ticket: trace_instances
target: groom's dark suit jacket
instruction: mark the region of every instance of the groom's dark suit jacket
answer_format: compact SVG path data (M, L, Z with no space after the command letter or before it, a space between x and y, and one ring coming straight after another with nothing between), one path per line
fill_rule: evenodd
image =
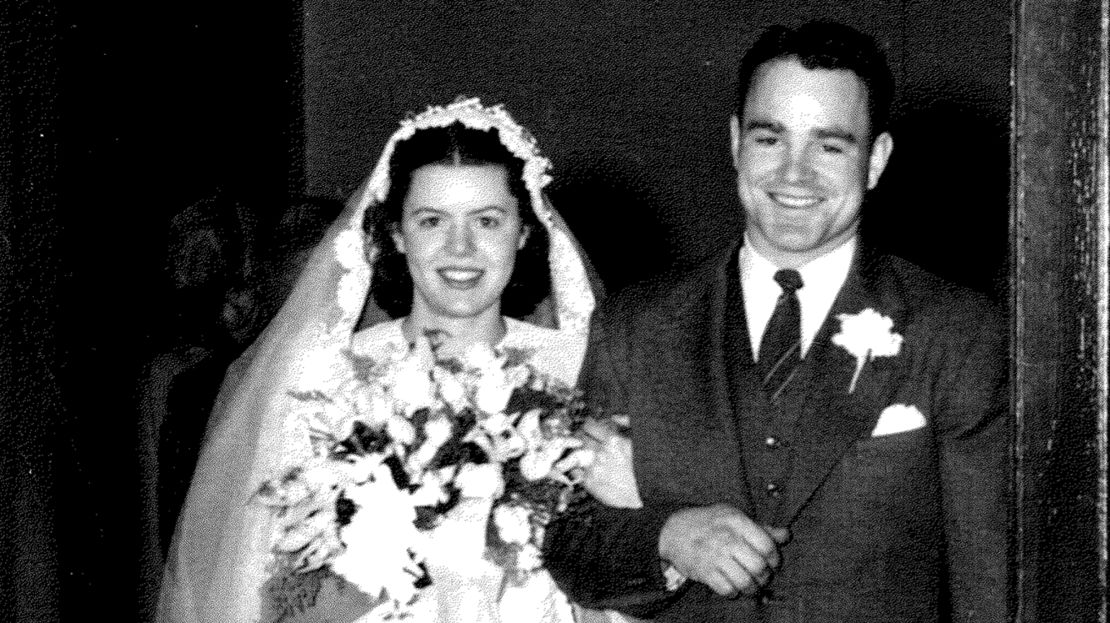
M572 598L584 605L670 621L876 621L1002 621L1006 619L1010 420L1007 416L1008 334L1000 315L986 299L947 284L904 260L860 249L845 284L796 374L774 405L762 393L747 329L735 246L695 271L625 291L605 302L595 316L582 382L591 405L631 416L636 475L645 507L637 510L611 509L589 502L550 524L545 549L549 570ZM782 547L783 566L757 598L726 599L691 581L674 593L666 592L657 550L659 531L673 510L727 502L763 524L790 527L794 539ZM848 392L857 359L831 339L841 329L837 314L855 314L869 308L891 318L904 341L898 356L874 358L864 366L854 391ZM927 418L924 428L872 438L881 412L895 403L915 407Z

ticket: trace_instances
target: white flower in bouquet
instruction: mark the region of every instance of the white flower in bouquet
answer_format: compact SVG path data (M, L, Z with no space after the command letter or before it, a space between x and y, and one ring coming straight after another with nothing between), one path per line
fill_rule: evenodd
M409 420L396 413L392 413L386 423L386 433L395 441L406 446L410 446L414 443L416 435L416 429Z
M301 573L318 569L343 549L336 528L336 502L343 475L324 465L317 463L291 469L281 477L267 482L256 493L256 499L273 510L276 523L271 541L273 551L283 559L286 565Z
M487 344L478 343L472 345L465 350L461 360L462 365L470 377L474 388L473 402L475 407L487 414L495 414L504 411L514 389L521 384L517 376L509 374L505 368L507 356L497 352Z
M432 371L433 381L438 385L440 397L451 409L457 413L470 406L468 394L466 387L456 376L441 366L435 366Z
M441 414L435 414L428 419L423 428L425 440L416 451L409 455L406 465L407 471L411 474L420 473L430 463L444 443L450 439L454 428L448 418Z
M483 376L490 375L503 368L506 358L503 354L498 354L490 345L478 342L471 345L464 350L460 362L466 370Z
M404 412L411 413L422 408L430 408L436 405L435 388L430 373L434 363L433 353L427 340L417 340L412 350L405 356L396 361L390 369L391 373L386 382L390 387L393 398L402 405Z
M478 378L474 396L474 404L482 412L488 414L496 414L504 411L515 388L511 383L504 371L500 368L495 372L487 375L485 374Z
M449 499L447 485L451 482L454 475L454 469L449 466L435 470L430 470L419 474L419 483L411 495L414 506L433 506L444 503Z
M531 571L540 569L543 565L542 552L535 544L529 542L523 544L517 555L516 566L519 569L525 571Z
M482 449L494 462L502 463L522 455L527 450L527 443L513 425L512 418L499 412L487 416L479 420L477 424L463 440L472 441Z
M359 456L355 461L365 461L370 468L371 476L367 481L347 488L344 495L354 503L356 509L348 524L340 528L340 535L347 548L330 562L332 570L355 585L362 592L372 597L378 597L384 589L395 604L408 604L416 595L415 580L423 575L418 563L423 560L423 537L414 524L416 513L411 495L395 487L389 469L377 455Z
M529 481L536 481L549 476L561 481L567 478L555 467L567 450L578 448L584 443L575 437L558 435L548 436L544 434L540 420L542 412L537 408L523 414L517 428L528 444L528 449L521 460L520 465L521 474Z
M371 426L380 426L386 423L392 414L393 410L389 395L379 383L358 383L351 391L353 401L355 418Z
M432 574L433 583L448 577L478 577L497 571L496 566L485 558L487 524L493 502L504 490L500 466L492 463L480 464L465 464L456 476L455 484L460 490L461 498L457 504L442 517L437 526L428 533L427 558Z
M500 465L493 463L478 464L468 463L462 466L455 478L455 484L459 489L462 496L472 498L493 498L498 497L503 493L504 483Z
M529 510L521 506L510 504L500 504L493 510L493 520L498 532L499 538L506 543L520 545L528 543L532 535L532 529Z

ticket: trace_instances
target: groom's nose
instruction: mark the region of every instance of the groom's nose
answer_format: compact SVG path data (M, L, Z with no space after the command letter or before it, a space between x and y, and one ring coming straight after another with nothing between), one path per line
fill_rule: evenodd
M783 160L780 164L780 169L779 173L782 180L788 183L806 182L812 179L814 175L814 169L811 160L812 155L807 147L793 147L782 155Z

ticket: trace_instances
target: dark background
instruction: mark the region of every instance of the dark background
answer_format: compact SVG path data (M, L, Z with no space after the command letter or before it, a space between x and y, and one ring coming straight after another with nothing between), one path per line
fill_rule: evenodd
M727 147L734 65L743 47L766 25L822 17L837 18L874 33L886 47L901 91L894 123L895 155L867 211L866 236L944 276L1005 298L1009 206L1010 3L1001 1L719 2L596 0L581 7L548 2L403 1L310 0L286 2L91 3L13 0L0 7L0 253L3 357L1 547L12 564L0 577L0 616L20 620L82 619L92 611L125 620L136 619L154 582L152 556L144 548L142 473L136 456L137 380L155 337L174 317L163 304L168 220L188 205L215 196L247 203L261 222L271 221L303 195L342 199L369 170L400 115L465 93L504 103L536 136L555 165L554 200L611 288L704 257L740 231L741 222Z

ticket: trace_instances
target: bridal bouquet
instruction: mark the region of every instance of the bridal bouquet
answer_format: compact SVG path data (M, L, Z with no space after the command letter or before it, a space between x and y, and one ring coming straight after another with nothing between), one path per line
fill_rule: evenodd
M528 352L475 347L456 358L440 358L431 336L409 351L379 362L349 354L352 378L334 393L295 393L300 417L306 418L313 450L312 458L262 485L255 497L272 511L278 525L273 541L274 573L265 590L277 621L313 607L322 578L337 576L371 599L373 621L413 615L424 591L438 581L431 561L490 561L505 570L503 582L520 582L541 566L540 549L545 524L582 492L576 486L589 457L573 434L585 419L584 408L574 391L528 365ZM457 530L463 512L478 529Z

